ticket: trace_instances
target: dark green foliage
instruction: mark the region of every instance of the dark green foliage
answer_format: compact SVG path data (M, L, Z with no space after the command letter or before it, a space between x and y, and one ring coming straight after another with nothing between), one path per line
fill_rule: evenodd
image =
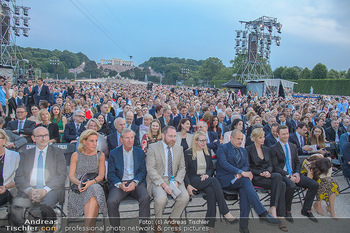
M299 78L302 79L310 79L311 77L311 69L310 71L307 67L303 69L300 74Z
M327 78L327 74L328 72L327 68L324 64L320 63L319 63L312 69L311 78L314 79L325 79Z
M274 79L282 79L282 74L284 70L285 68L286 70L286 67L282 67L282 66L280 67L275 69L273 73L274 75Z
M288 67L290 68L285 68L282 73L281 75L282 79L297 80L298 78L298 71L297 69L293 67Z
M294 92L306 93L310 93L310 89L312 85L315 94L337 95L343 95L350 96L350 80L346 79L337 80L331 79L300 79L296 81L299 84L294 85ZM289 81L293 81L295 80L291 80Z

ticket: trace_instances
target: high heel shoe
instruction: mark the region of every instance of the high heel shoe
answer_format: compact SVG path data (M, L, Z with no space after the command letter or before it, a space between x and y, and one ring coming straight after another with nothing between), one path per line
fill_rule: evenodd
M239 222L238 218L235 218L235 219L231 221L224 217L225 222L228 224L235 224Z
M333 219L338 220L338 218L335 213L332 213L329 206L326 207L327 213L328 211L331 215Z

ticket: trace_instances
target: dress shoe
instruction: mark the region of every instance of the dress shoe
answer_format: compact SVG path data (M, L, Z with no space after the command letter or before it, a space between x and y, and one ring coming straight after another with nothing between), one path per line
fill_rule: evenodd
M268 214L264 217L260 217L260 220L263 221L264 221L270 224L280 224L281 222L280 220L274 217L269 213L266 213Z
M176 222L177 221L175 221L169 217L168 219L169 223L173 229L172 230L177 233L180 233L181 232L181 228L179 226Z
M294 221L293 217L292 216L291 212L287 212L285 215L285 219L290 222L293 223Z
M239 228L239 232L242 233L250 233L248 228Z
M155 222L154 229L155 233L162 233L162 227L161 223L156 220Z
M239 222L238 218L235 218L232 220L231 221L226 218L224 218L225 222L228 224L235 224Z
M307 211L301 210L301 214L304 216L307 216L310 220L314 222L318 222L318 221L314 216L311 211Z

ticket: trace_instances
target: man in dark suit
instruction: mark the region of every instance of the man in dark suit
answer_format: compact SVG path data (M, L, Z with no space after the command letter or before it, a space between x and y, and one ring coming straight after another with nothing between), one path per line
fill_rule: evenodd
M212 131L208 131L208 127L207 123L203 121L199 121L197 124L197 130L203 132L205 135L206 133L207 141L207 147L213 151L215 155L217 153L217 149L220 144L220 139L219 141L218 135L217 133Z
M307 127L306 123L302 122L298 124L298 125L295 132L289 136L289 142L290 142L296 145L298 150L298 155L308 155L308 153L312 151L312 147L308 145L307 144L305 135L307 131Z
M6 129L9 130L18 135L20 135L26 138L29 144L30 143L32 142L31 136L36 124L35 123L34 121L27 120L26 118L27 114L26 107L25 108L22 104L21 106L18 106L16 110L16 114L17 120L11 121L8 122Z
M146 168L144 151L137 147L133 146L135 134L131 129L124 129L121 134L122 147L120 146L110 152L108 163L108 178L110 190L107 202L108 210L108 214L110 218L110 222L113 227L119 227L120 223L119 204L129 195L138 200L139 204L139 217L145 219L150 216L150 199L147 191L145 179L146 179ZM139 232L147 232L146 230Z
M23 90L24 98L25 98L24 102L27 108L27 110L29 113L31 108L35 103L33 96L28 95L32 92L33 88L34 90L33 82L30 80L28 80L27 83L27 88L26 86Z
M250 206L252 206L261 219L273 224L282 223L277 219L276 219L268 213L260 201L251 181L254 175L249 170L249 163L246 149L240 147L243 140L243 135L241 131L237 130L233 130L231 137L231 141L225 144L221 144L218 149L217 158L217 168L216 177L220 182L223 189L239 190L240 202L240 232L249 232L248 227L248 218L250 211ZM236 178L237 178L233 184L232 181Z
M85 127L85 123L87 122L84 122L85 118L85 113L81 110L76 110L73 114L73 121L71 122L66 124L63 136L63 140L69 143L76 143L78 139L81 134L86 128Z
M226 108L225 112L225 116L224 121L226 124L227 125L229 125L233 122L231 121L232 115L232 111L231 107L227 107L229 108Z
M277 129L279 125L278 123L273 123L271 129L271 133L266 136L265 139L264 145L268 147L270 147L274 145L276 143L277 143L278 138Z
M326 134L326 139L331 142L334 142L338 144L341 136L342 134L346 133L343 128L339 127L339 121L336 119L331 121L331 127L329 127L325 130Z
M157 119L160 121L161 125L161 129L162 129L166 126L174 126L173 119L172 120L170 116L171 114L171 110L168 108L164 108L163 112L163 116ZM167 122L169 123L166 123Z
M330 115L330 117L326 119L326 121L324 127L326 129L330 127L331 127L331 122L332 120L336 120L338 119L337 114L336 112L332 112Z
M67 174L66 161L62 150L49 144L49 131L44 127L37 127L33 132L32 138L36 145L36 147L22 152L19 165L14 179L19 192L19 197L27 197L34 202L40 202L48 205L53 206L59 202L63 204L64 198L64 187Z
M34 87L29 95L29 96L33 96L36 95L35 103L38 105L40 100L45 100L49 102L50 104L50 93L49 88L48 86L43 84L43 79L38 77L37 82L38 85Z
M121 136L122 131L126 128L126 124L124 119L119 117L115 119L114 124L116 130L117 131L107 136L107 138L108 150L110 151L122 145L122 141ZM135 144L137 142L134 142L134 146Z
M179 123L181 119L186 118L190 119L190 122L192 122L191 119L188 115L187 113L188 109L187 106L183 105L182 104L179 108L179 114L175 117L173 121L174 121L174 127L177 129ZM192 127L192 123L191 124L191 129Z
M124 104L126 105L122 106L122 111L120 112L119 113L116 117L120 117L125 119L125 116L128 111L130 111L130 105L128 104Z
M139 128L134 122L134 116L133 112L129 111L128 111L125 116L126 129L127 127L135 132L135 137L134 146L136 146L140 147L139 138Z
M95 115L94 118L96 118L98 114L102 114L105 117L107 124L109 127L112 133L114 133L116 129L115 130L114 123L115 117L109 112L109 108L107 104L108 103L102 103L100 107L100 112Z
M265 125L263 129L265 133L265 136L269 135L271 132L271 128L274 123L276 123L276 117L272 115L271 114L268 118L268 124Z
M290 122L286 121L286 114L283 112L279 114L277 122L281 125L286 125L288 128L290 133L291 131L292 133L292 126Z
M301 168L296 145L288 142L289 136L289 131L287 125L282 125L277 128L277 132L279 136L279 140L276 144L271 147L271 157L273 165L274 171L280 173L284 182L286 183L286 196L285 200L286 204L286 216L285 216L288 221L293 222L293 219L291 213L291 208L293 196L296 186L302 187L308 189L302 209L301 214L308 217L311 221L317 222L317 219L313 215L311 211L312 204L316 194L319 186L318 182L305 176L300 176L300 170Z
M296 130L300 120L300 116L301 117L299 112L295 111L292 116L292 120L290 122L292 131L290 132L293 133L296 131Z

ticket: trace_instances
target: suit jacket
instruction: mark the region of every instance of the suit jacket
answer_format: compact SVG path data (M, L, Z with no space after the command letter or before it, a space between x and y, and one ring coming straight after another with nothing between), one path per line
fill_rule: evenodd
M292 126L290 122L286 120L285 123L285 124L288 128L289 129L289 133L292 133L293 129L292 130ZM278 120L276 121L280 124L282 123Z
M14 149L17 149L23 145L27 143L27 142L26 138L25 138L13 133L11 130L5 130L6 133L9 138L9 142L13 142L15 146Z
M289 138L289 142L290 142L296 145L298 150L298 155L308 155L308 152L302 150L302 148L300 144L296 133L292 133L294 134L290 134ZM304 144L305 145L307 145L306 138L307 137L303 136Z
M116 183L122 182L123 177L124 173L124 165L123 150L123 146L119 146L111 151L109 155L108 166L108 175L107 175L110 188L110 189L114 187ZM146 171L145 156L144 151L137 147L133 146L133 160L134 172L134 176L133 180L136 180L140 182L145 182L146 175Z
M51 145L48 145L46 157L45 168L45 183L47 187L58 192L60 197L60 203L64 198L65 187L65 183L67 176L67 172L66 161L62 149L55 147ZM25 189L31 187L30 182L31 177L34 164L35 153L36 147L31 149L25 150L20 153L20 160L18 168L16 172L15 179L16 186L20 192L24 192Z
M165 126L165 121L164 117L161 117L157 119L160 121L161 125L161 129L163 129ZM172 120L171 117L167 125L170 126L174 126L173 118Z
M156 185L158 186L164 182L168 183L168 177L164 176L165 168L165 153L163 143L163 141L158 141L160 142L153 143L149 145L147 156L146 165L147 171L147 175L146 179L148 192L152 197L151 189L151 185ZM183 185L184 180L186 172L184 157L183 150L181 146L175 145L172 148L173 152L172 157L173 155L173 161L172 165L174 178L178 183Z
M140 126L143 122L143 117L139 118L136 119L135 117L136 121L135 119L135 125Z
M271 153L269 148L265 146L262 146L262 150L264 157L263 161L260 159L257 152L255 144L253 144L245 148L247 149L248 156L250 167L250 169L254 176L254 180L259 180L264 177L260 176L261 173L265 171L269 171L271 174L273 169L271 157L270 155Z
M17 105L15 101L15 98L11 97L12 98L8 99L8 110L7 115L9 118L11 114L16 111Z
M283 169L286 164L286 157L283 149L280 143L279 142L277 143L271 147L271 155L273 167L274 172L277 172L284 176L288 175L288 172ZM299 159L298 154L297 146L295 144L288 142L290 148L291 154L292 162L291 166L293 174L295 173L299 173L300 174L301 167Z
M232 179L234 179L236 174L241 174L242 171L249 171L249 162L247 153L246 149L240 147L239 149L241 154L241 159L242 159L240 163L238 163L235 153L234 147L231 142L228 142L228 143L220 145L217 152L217 165L216 176L220 182L223 188L225 188L229 186Z
M192 144L193 134L191 134L187 133L186 136L186 141L188 145L189 148L192 148ZM179 132L177 132L175 144L179 146L181 146L181 143L182 139Z
M113 113L108 112L110 113L107 113L107 121L106 119L107 124L110 129L113 134L116 130L114 126L114 122L115 118L112 114ZM100 112L96 114L95 113L94 118L96 118L98 114L101 114L101 112Z
M5 148L5 155L3 169L2 178L3 176L3 184L4 186L8 184L12 181L14 181L16 170L18 167L20 159L20 157L19 153ZM13 194L15 194L15 188L13 188L9 190Z
M26 106L29 105L34 105L35 102L33 96L29 95L34 88L33 85L31 90L30 92L28 87L26 87L23 89L23 93L25 96L24 102Z
M219 141L218 134L215 132L211 131L207 131L209 139L210 142L206 144L208 148L213 150L215 154L217 153L217 149L220 144L220 139ZM218 140L215 142L213 141Z
M271 132L271 128L269 124L266 124L263 129L265 133L265 136L269 135Z
M230 118L225 115L224 121L226 124L227 125L233 124L232 123L231 118Z
M133 123L132 123L130 128L135 132L134 146L140 147L140 139L139 139L140 137L139 132L140 134L139 128L138 126Z
M51 100L50 98L50 94L49 87L43 84L41 90L39 94L39 87L38 85L33 88L31 93L28 94L31 96L37 95L36 96L35 102L38 106L40 100L47 100L49 104Z
M201 175L197 175L197 159L193 159L193 154L192 149L187 149L184 154L185 160L186 169L186 173L184 183L185 181L185 184L186 188L188 184L191 184L191 179L195 177L199 177ZM209 151L209 154L205 154L205 152L203 151L206 163L206 173L209 177L213 176L214 172L213 162L212 161L212 157Z
M271 134L268 134L265 138L265 140L264 145L268 147L270 147L274 145L276 142L277 144L277 141L274 136L270 133Z
M299 122L296 123L293 119L290 121L289 122L291 125L292 132L289 133L294 133L296 131L297 127L297 125ZM310 130L312 128L311 126Z
M343 148L343 173L345 177L350 178L350 163L349 165L350 157L350 143L346 143Z
M347 132L343 134L340 136L339 146L340 152L340 154L343 154L343 149L345 145L345 144L349 142L349 133Z
M36 125L37 124L33 121L31 121L27 119L26 120L24 124L23 129L19 130L19 134L29 135L26 138L28 143L32 143L32 139L31 139L30 135L32 135L32 133ZM7 130L11 130L11 131L19 129L18 128L18 120L13 120L15 121L9 121L6 128Z
M75 140L77 139L77 135L80 136L82 132L86 129L85 126L85 122L81 123L80 126L78 133L77 134L76 129L75 122L73 121L71 122L66 124L63 136L63 140L69 143L73 140Z
M336 134L335 131L332 126L330 127L329 127L325 130L326 134L326 139L329 141L334 142L336 138ZM339 127L337 131L339 139L340 139L341 135L347 132L343 130L345 129L340 127Z

